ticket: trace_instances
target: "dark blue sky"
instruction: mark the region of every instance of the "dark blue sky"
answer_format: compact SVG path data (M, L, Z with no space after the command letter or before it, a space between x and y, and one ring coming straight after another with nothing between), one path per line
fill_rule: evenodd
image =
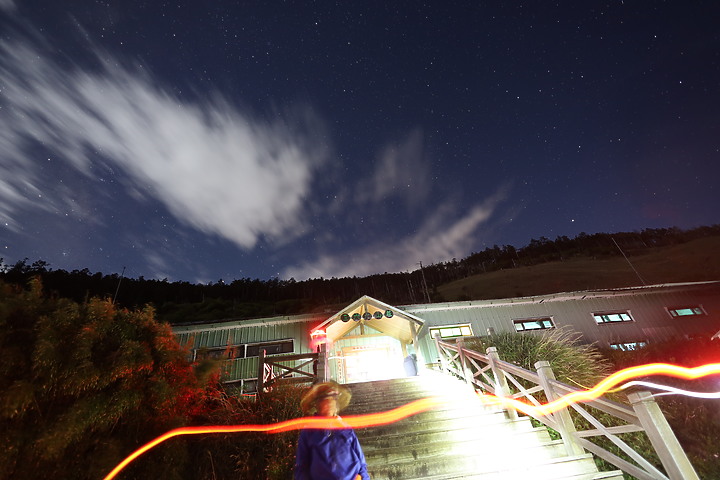
M720 3L714 1L508 2L500 7L494 2L177 2L0 0L0 256L7 265L26 258L49 261L51 267L118 273L126 266L126 276L202 282L240 278L336 277L413 270L424 264L460 258L495 244L522 247L533 238L675 226L683 228L720 223L720 28Z

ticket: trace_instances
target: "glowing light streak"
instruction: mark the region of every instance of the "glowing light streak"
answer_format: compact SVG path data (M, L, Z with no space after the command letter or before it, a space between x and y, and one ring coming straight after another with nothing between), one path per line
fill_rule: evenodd
M667 392L653 395L654 397L665 395L679 394L691 397L709 399L720 399L720 392L698 392L681 389L665 385L642 381L631 381L621 386L618 390L628 388L632 386L642 386L653 389L664 390Z
M133 452L112 470L103 480L111 480L132 461L164 441L177 436L216 433L262 432L270 434L307 428L324 429L363 428L389 424L447 403L448 398L436 396L417 400L400 407L383 412L343 417L343 419L318 417L304 417L266 425L232 425L185 427L172 430L154 439ZM477 395L485 404L515 409L532 416L544 416L574 403L596 399L613 388L629 379L652 375L665 375L688 379L694 379L709 375L720 374L720 363L709 364L693 368L689 368L668 364L657 363L627 368L611 375L589 390L572 392L552 402L539 406L535 406L513 399L486 394Z
M590 390L575 391L544 405L535 406L513 399L495 397L496 401L508 408L512 408L532 416L544 416L575 403L593 400L601 396L616 386L630 379L652 375L663 375L687 379L696 379L701 377L720 373L720 363L709 364L692 368L688 368L670 364L654 363L623 369L609 376Z
M389 424L446 403L448 399L440 397L430 397L415 401L389 411L353 416L343 417L343 419L322 417L304 417L266 425L232 425L226 426L220 425L210 426L184 427L171 430L140 447L121 462L103 479L111 480L130 463L143 454L161 443L175 436L219 433L262 432L269 434L308 428L319 429L330 429L361 428Z

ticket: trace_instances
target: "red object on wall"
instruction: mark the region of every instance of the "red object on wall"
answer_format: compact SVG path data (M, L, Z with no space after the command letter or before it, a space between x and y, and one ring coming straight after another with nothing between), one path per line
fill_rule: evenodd
M316 350L317 346L324 344L327 342L326 332L322 330L315 330L310 333L310 342L312 350Z

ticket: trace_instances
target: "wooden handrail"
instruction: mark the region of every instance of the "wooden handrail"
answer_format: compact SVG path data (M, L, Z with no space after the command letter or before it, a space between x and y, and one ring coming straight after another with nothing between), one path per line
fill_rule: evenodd
M602 397L590 400L582 400L571 407L597 428L576 431L574 421L568 414L567 407L551 415L533 417L551 428L560 429L568 451L577 451L579 446L604 459L624 472L632 475L639 479L700 480L659 408L649 393L639 392L628 395L632 407ZM515 398L527 398L532 404L539 405L532 393L543 391L547 399L557 398L580 390L555 379L546 361L537 363L538 372L534 372L514 364L498 359L493 346L485 354L465 348L463 342L454 343L443 341L437 335L434 340L441 362L442 370L459 377L474 386L493 394ZM628 445L620 440L615 434L637 431L645 431L667 474L662 473ZM591 442L586 438L604 436L616 445L637 464L631 463L600 446ZM624 425L606 427L580 404L594 408L626 423ZM496 381L489 383L477 377L485 376L489 368L480 364L495 367L491 370ZM515 377L522 379L536 386L525 388ZM508 394L509 385L515 386L517 392ZM496 386L506 391L495 391ZM490 354L495 355L491 360Z
M317 352L294 354L288 354L267 356L265 350L261 349L259 353L258 376L256 391L256 398L260 400L265 390L277 384L313 383L327 379L327 372L326 349L324 345L321 345ZM304 362L290 366L281 364L281 362L297 362L302 360L306 360ZM272 373L269 379L265 381L264 371L269 368ZM312 372L303 370L301 368L313 364Z
M302 354L294 354L274 355L271 357L266 357L267 361L272 361L273 363L277 362L286 361L299 360L312 358L313 359L318 358L319 353L304 353Z

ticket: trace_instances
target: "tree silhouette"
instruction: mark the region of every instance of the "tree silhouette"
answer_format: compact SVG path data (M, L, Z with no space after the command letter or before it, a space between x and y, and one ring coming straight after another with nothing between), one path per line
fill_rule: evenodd
M203 322L316 312L326 313L341 308L361 295L366 294L391 304L402 305L426 301L425 284L432 301L443 301L437 293L439 286L460 279L484 273L582 257L603 258L622 255L618 247L629 257L653 248L679 244L703 237L720 235L720 224L683 230L674 227L628 232L589 234L581 231L576 237L558 236L554 241L544 236L532 240L522 248L494 245L463 259L424 265L422 271L377 274L366 277L316 278L301 281L273 278L266 280L242 278L229 282L222 279L210 284L192 284L186 281L170 282L166 279L124 278L118 291L120 276L92 273L87 269L67 271L53 270L44 260L29 264L27 258L11 266L0 261L0 279L23 286L34 276L41 277L44 286L51 294L81 302L90 297L114 298L117 291L117 305L129 308L143 308L147 303L155 306L158 319L172 323Z

